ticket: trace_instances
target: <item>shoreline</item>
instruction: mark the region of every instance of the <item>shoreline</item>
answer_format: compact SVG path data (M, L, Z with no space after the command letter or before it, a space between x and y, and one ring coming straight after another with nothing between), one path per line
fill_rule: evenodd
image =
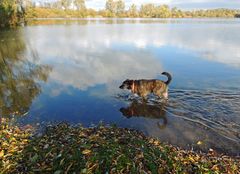
M137 173L141 172L160 173L209 172L218 173L236 173L240 172L240 157L230 157L222 154L218 154L211 148L208 153L200 153L188 150L184 150L175 146L163 143L160 140L146 136L142 133L135 130L110 126L99 125L91 128L85 128L81 126L71 126L65 123L58 124L46 127L45 132L40 136L33 136L33 129L30 127L20 128L16 126L7 126L2 123L0 129L2 142L0 153L0 157L3 161L3 164L0 163L0 171L8 173L18 173L39 172L52 173L56 172L61 173L67 172L94 173L102 172L117 173L124 172Z
M216 19L222 20L220 19L239 19L240 21L240 18L234 17L195 17L187 18L189 17L179 18L162 18L140 17L135 18L133 17L52 17L42 18L38 17L40 18L25 18L28 20L85 20L110 20L108 19L115 20L148 20L187 20L196 19L201 20L199 19L205 20L209 19L209 20L213 19L217 20Z

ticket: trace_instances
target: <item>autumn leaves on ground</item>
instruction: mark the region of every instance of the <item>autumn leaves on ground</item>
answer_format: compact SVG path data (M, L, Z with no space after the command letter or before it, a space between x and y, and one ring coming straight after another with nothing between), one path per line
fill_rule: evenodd
M73 127L64 123L52 126L48 126L42 136L33 136L34 131L31 126L21 128L11 125L3 121L0 127L0 173L53 173L57 174L66 173L140 173L235 173L240 173L240 159L224 156L211 151L207 154L201 154L190 151L186 151L172 146L164 144L155 139L149 138L138 132L133 130L118 128L114 126L109 127L101 125L93 128L84 128L80 126Z

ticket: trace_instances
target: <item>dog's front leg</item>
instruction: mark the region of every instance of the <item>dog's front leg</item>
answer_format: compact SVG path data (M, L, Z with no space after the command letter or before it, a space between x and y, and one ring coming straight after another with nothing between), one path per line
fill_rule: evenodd
M163 94L163 98L166 100L168 100L168 92L164 92Z
M143 95L140 95L142 99L142 102L145 103L147 102L148 97L147 96L149 95L145 94L141 94Z

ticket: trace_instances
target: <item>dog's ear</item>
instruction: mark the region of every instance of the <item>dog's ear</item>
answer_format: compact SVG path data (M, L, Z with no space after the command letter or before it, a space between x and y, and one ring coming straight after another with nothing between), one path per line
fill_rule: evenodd
M128 83L132 80L127 79L123 82L126 83Z

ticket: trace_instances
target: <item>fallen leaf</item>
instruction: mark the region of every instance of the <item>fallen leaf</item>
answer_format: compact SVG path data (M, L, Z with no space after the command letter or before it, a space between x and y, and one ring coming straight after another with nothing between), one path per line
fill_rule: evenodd
M82 154L86 155L90 153L92 153L90 152L92 151L87 149L83 151Z
M0 158L4 156L4 151L2 151L4 150L0 151Z

